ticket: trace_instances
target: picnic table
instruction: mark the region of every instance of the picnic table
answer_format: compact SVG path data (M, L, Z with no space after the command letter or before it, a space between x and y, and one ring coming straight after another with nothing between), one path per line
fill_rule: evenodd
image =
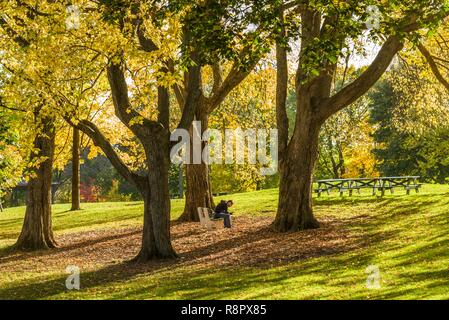
M360 189L367 188L372 190L373 195L376 195L377 191L381 191L381 196L384 196L386 190L390 190L393 195L394 191L394 188L405 188L407 195L410 194L410 190L414 189L417 194L422 184L418 182L420 176L399 176L397 177L387 177L365 178L328 179L316 181L318 186L315 192L320 196L322 192L326 192L328 194L333 190L337 190L340 192L340 196L343 196L344 192L348 190L350 197L355 189L360 195Z

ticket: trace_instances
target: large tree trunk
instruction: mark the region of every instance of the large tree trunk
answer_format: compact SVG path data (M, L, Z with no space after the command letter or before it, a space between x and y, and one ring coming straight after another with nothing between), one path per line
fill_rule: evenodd
M135 260L138 262L145 262L155 258L174 258L177 256L171 244L170 229L170 211L169 182L169 167L170 163L168 147L169 141L168 137L164 138L152 140L146 147L149 167L148 184L148 189L143 191L145 212L144 213L144 223L141 250Z
M150 191L149 187L148 187L141 191L144 201L144 221L142 234L142 238L141 249L139 253L135 258L134 261L139 262L144 262L148 261L157 256L157 251L154 237L153 226L150 204Z
M51 206L51 185L54 153L55 137L55 132L53 124L50 119L44 119L42 131L35 137L34 146L38 153L31 153L31 161L36 161L39 163L34 170L33 174L28 183L28 187L25 217L21 233L14 247L20 250L35 250L52 248L56 246L56 242L54 238L52 229Z
M179 219L181 221L199 221L199 218L197 208L200 207L214 208L212 189L209 174L209 166L201 160L201 164L192 164L193 158L193 145L191 142L191 164L186 164L186 198L184 210ZM208 117L205 111L199 111L197 114L197 119L201 119L201 136L208 128ZM193 141L193 127L189 129L191 141ZM202 151L206 145L202 142ZM204 110L204 108L199 108L200 110Z
M313 171L317 157L320 125L313 116L312 112L305 110L301 110L301 114L297 119L299 122L294 134L293 139L289 147L287 156L280 167L280 184L278 210L273 226L276 231L283 232L291 232L315 228L319 228L319 222L314 218L312 207L312 179Z
M184 211L178 220L185 221L199 221L199 218L197 210L198 207L214 208L213 198L211 188L210 180L208 171L209 169L207 164L201 163L203 164L192 164L186 165L186 198Z
M72 201L71 210L72 211L80 210L80 134L79 129L73 127L73 132L72 155L72 196L71 203Z

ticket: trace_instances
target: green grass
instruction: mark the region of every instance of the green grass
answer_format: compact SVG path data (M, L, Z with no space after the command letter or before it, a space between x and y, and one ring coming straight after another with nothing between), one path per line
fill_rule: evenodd
M368 191L352 197L340 197L335 194L315 199L315 213L318 218L331 217L338 220L350 238L358 239L360 245L353 249L330 255L324 255L281 264L271 267L230 267L212 271L195 266L185 267L176 263L132 273L108 276L115 271L113 267L95 268L81 274L81 291L67 291L64 287L66 275L63 270L52 270L45 272L3 272L0 259L0 298L73 299L449 299L449 186L424 185L420 193L407 196L400 191L393 195L387 194L384 198L372 197ZM125 203L110 203L84 204L81 212L73 213L68 211L68 205L54 205L54 227L57 236L83 231L141 225L143 205L138 202ZM253 215L274 216L277 203L277 190L273 189L225 196L236 200L235 215ZM20 230L24 212L24 207L8 209L0 215L0 251L13 244ZM366 288L366 268L370 265L376 265L380 270L381 288L376 290ZM173 220L181 213L183 203L179 200L173 200Z

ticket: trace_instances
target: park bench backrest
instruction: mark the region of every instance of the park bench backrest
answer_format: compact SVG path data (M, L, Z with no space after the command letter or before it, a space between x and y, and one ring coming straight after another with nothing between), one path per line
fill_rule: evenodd
M209 229L212 227L212 222L210 219L209 213L209 209L207 208L197 207L199 208L197 208L200 221L200 223L203 227L204 226Z
M201 226L205 227L209 230L211 230L218 226L216 225L218 224L222 224L222 222L220 222L220 219L211 219L210 213L213 213L212 209L199 207L197 208Z

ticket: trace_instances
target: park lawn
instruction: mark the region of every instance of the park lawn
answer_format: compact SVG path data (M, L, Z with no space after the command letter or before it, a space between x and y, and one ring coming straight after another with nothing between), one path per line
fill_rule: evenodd
M56 252L12 254L8 250L19 234L25 208L11 208L0 214L0 298L5 299L245 299L449 299L449 187L440 185L424 185L420 193L406 196L403 191L396 191L394 195L387 194L384 198L373 197L367 191L353 197L325 196L315 200L315 212L318 219L323 222L323 229L283 235L287 239L300 239L293 247L268 231L267 224L274 218L277 201L277 189L257 191L226 196L235 200L235 223L255 223L256 227L232 231L228 242L240 243L237 247L219 242L226 250L223 255L213 249L215 237L226 237L225 230L208 232L200 229L197 224L174 225L175 250L181 251L180 259L173 261L163 261L136 266L125 261L137 253L143 206L141 202L84 204L81 212L68 212L69 205L54 205L54 228L57 240L62 238L62 247ZM94 253L83 250L73 259L81 270L81 290L68 291L65 287L65 265L70 261L70 252L76 253L82 245L83 237L92 242L87 242L101 252L101 260L87 261ZM375 265L380 271L380 289L367 289L366 284L366 267ZM115 235L133 243L129 245L114 241L123 257L117 260L113 247L101 246L102 239L109 239ZM206 239L210 244L197 252L191 253L182 246L194 246L197 239ZM173 200L173 219L179 216L183 205L181 200ZM259 253L272 250L275 258ZM286 249L276 251L276 241ZM264 242L264 233L275 242ZM115 258L110 261L103 257L109 254ZM98 236L98 240L89 238Z

